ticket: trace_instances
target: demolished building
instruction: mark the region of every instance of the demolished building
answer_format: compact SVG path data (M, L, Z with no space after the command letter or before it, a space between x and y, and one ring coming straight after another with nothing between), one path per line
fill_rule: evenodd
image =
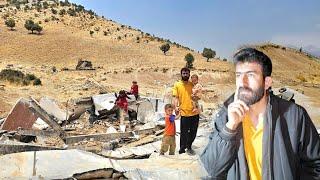
M59 179L63 178L86 179L90 178L143 179L147 177L153 177L156 179L161 179L161 177L168 177L174 174L182 174L176 179L182 179L183 174L188 174L188 177L192 179L203 176L203 172L199 170L200 166L198 162L193 163L193 167L186 170L168 170L163 165L159 164L160 169L156 171L148 169L127 166L131 160L143 161L151 158L155 158L154 163L162 163L161 159L157 158L161 142L164 125L164 111L163 113L164 100L159 98L146 97L142 97L138 100L129 100L129 110L136 113L134 117L130 117L130 114L125 116L125 131L121 131L117 115L117 110L114 103L115 97L113 93L108 93L74 100L66 106L60 106L53 98L43 97L38 101L32 98L23 98L19 99L6 118L0 124L0 162L5 162L12 158L12 161L5 166L0 166L0 171L1 177L32 178ZM68 169L66 172L60 173L62 167L56 167L58 164L64 164L64 169ZM100 162L94 165L90 164L91 160ZM83 168L76 168L78 163L83 164ZM194 173L192 169L197 169L196 175L190 176L189 175ZM54 159L49 159L52 157L57 157ZM113 163L108 165L108 161ZM180 162L183 164L189 162Z

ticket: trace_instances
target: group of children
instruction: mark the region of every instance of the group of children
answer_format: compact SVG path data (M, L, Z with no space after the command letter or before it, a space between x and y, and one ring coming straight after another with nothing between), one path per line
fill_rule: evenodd
M162 142L160 151L160 155L164 155L169 149L169 155L174 155L176 146L175 137L176 132L175 125L175 120L179 119L180 115L180 114L175 115L173 114L174 108L172 104L166 104L165 107L165 128ZM191 81L193 84L192 92L191 96L193 108L192 112L201 112L201 110L198 102L201 98L202 88L201 84L198 83L198 76L195 74L191 76Z
M172 104L166 104L165 107L165 128L162 142L160 151L160 155L164 155L169 149L169 155L174 155L176 146L175 139L176 130L175 125L175 120L179 119L180 115L179 114L175 115L173 114L174 108ZM128 105L127 98L131 99L126 95L128 94L132 94L135 96L136 100L139 98L139 92L138 88L137 81L133 81L132 84L131 89L129 93L123 90L120 91L115 103L119 108L124 109L125 112L128 112ZM191 81L193 84L192 92L191 96L193 108L192 112L196 113L197 112L201 112L198 101L201 99L202 88L201 84L198 83L198 77L195 73L191 77Z

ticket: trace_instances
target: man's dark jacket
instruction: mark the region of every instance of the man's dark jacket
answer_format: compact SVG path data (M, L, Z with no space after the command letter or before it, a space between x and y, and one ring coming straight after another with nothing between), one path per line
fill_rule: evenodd
M316 129L309 116L304 108L292 102L284 100L271 94L269 100L267 107L264 123L262 156L263 160L262 165L262 180L292 180L296 179L311 180L315 179L320 180L320 139ZM248 168L245 156L242 128L242 124L239 125L236 131L230 131L225 125L228 120L227 113L227 107L233 100L233 96L226 101L216 117L214 124L214 130L209 137L209 143L202 153L200 158L211 179L249 180Z

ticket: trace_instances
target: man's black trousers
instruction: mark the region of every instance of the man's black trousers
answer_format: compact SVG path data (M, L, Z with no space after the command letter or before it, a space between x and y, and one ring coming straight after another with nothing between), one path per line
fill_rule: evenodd
M180 151L184 151L187 147L187 149L191 149L192 148L192 144L195 139L197 132L199 121L199 115L197 115L193 116L185 117L187 116L181 116L180 127Z

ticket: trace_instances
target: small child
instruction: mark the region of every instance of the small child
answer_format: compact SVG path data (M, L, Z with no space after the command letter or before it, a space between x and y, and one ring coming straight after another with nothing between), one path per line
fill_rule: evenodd
M162 142L160 151L160 155L164 155L168 150L169 148L169 155L174 155L175 153L176 142L175 141L175 135L176 131L175 126L175 120L179 118L178 116L173 115L173 110L174 112L173 105L171 104L166 104L165 107L165 129Z
M194 73L191 77L191 82L193 83L192 94L191 96L192 100L193 108L192 112L194 113L199 112L197 113L201 112L201 109L200 109L198 101L201 99L202 89L202 85L198 83L198 76L195 74Z
M119 108L124 109L124 110L127 114L128 110L128 103L127 98L129 99L131 99L127 96L126 91L122 90L118 92L120 93L119 94L116 99L115 103Z
M135 97L137 101L139 97L139 91L137 81L132 81L132 84L130 92L132 94L135 96Z

